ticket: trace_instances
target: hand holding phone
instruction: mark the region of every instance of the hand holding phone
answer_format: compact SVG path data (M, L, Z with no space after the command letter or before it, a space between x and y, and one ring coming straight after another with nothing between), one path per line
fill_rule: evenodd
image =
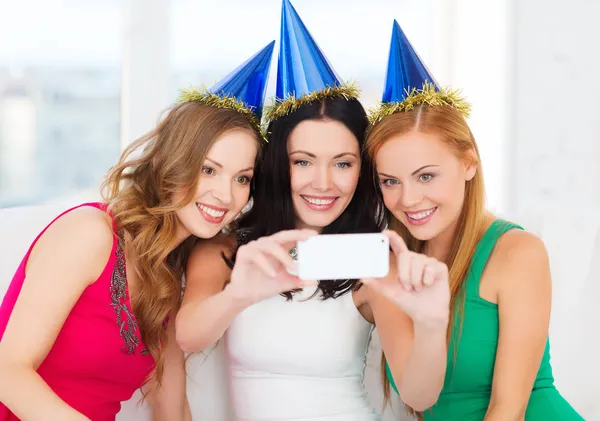
M385 231L384 235L388 238L394 255L395 267L391 276L384 280L371 278L363 279L363 283L389 298L409 316L415 321L433 326L442 326L445 330L449 319L450 297L448 268L445 264L432 257L423 254L410 251L401 237L395 231Z
M390 254L388 237L381 233L366 233L364 234L322 234L297 243L297 257L298 277L303 280L338 280L372 278L381 278L388 275Z
M264 237L241 246L238 250L234 267L232 271L230 282L227 287L230 292L237 301L250 305L281 293L296 289L315 285L315 282L303 281L293 274L296 265L288 251L299 241L307 239L318 233L310 230L290 230L280 232L267 237Z

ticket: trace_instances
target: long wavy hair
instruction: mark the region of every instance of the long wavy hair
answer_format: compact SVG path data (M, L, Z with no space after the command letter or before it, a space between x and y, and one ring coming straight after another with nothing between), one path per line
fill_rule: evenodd
M449 281L451 297L451 320L448 328L447 339L449 344L452 332L461 330L456 324L460 322L464 307L464 285L476 247L483 233L483 224L485 209L485 192L478 148L473 135L466 121L460 112L451 107L441 106L422 106L406 112L399 112L386 117L370 129L367 137L366 148L368 156L374 161L375 157L382 145L392 138L411 132L418 132L434 135L444 143L459 158L477 165L476 175L470 180L466 182L465 195L454 238L446 263L449 269ZM408 229L386 209L387 218L390 227L405 240L409 250L422 253L427 243L413 237ZM385 399L389 399L390 387L385 367L385 356L382 356L382 375Z
M193 200L206 155L219 136L231 130L248 130L260 145L260 136L245 116L232 110L206 106L191 101L174 106L156 128L135 141L125 149L117 164L111 168L102 187L102 194L117 225L124 248L128 254L128 262L135 272L139 285L131 305L139 326L141 338L156 364L155 368L149 379L160 386L164 367L164 353L167 343L165 324L171 312L179 308L182 292L182 280L189 253L196 239L192 236L175 248L179 223L176 212ZM175 200L175 193L183 193L181 200Z

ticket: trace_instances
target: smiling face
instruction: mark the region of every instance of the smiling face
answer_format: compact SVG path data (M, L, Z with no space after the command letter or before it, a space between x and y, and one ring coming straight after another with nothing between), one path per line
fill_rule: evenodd
M180 224L185 233L194 235L200 238L210 238L214 236L225 226L234 220L248 202L250 191L250 182L253 176L256 157L258 150L256 139L248 130L236 129L227 132L220 136L209 150L203 165L193 200L176 212ZM175 196L175 201L184 196L185 192L178 192Z
M298 228L310 228L320 231L338 218L348 206L356 189L360 173L360 154L358 141L351 131L342 123L330 120L305 120L296 126L289 137L287 147L290 164L291 190Z
M465 186L475 175L477 167L466 160L460 158L444 143L437 136L414 131L393 137L381 145L375 156L377 171L386 207L410 232L417 239L426 241L434 238L456 225L465 199Z

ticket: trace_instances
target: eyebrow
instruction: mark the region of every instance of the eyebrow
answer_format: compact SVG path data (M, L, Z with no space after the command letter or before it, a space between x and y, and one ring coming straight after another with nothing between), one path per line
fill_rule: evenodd
M216 166L220 168L223 168L223 165L216 161L212 159L207 157L206 160L211 162Z
M413 171L411 175L415 175L416 174L424 169L431 167L440 167L437 165L425 165L414 171ZM390 178L397 178L397 177L384 173L380 172L378 173L381 177L382 176Z
M223 165L216 161L210 158L206 158L206 160L211 162L216 166L222 169L223 167ZM239 171L237 172L240 173L245 172L250 170L254 170L254 166L252 166L247 168L246 168Z
M304 154L312 158L316 158L316 155L312 153L306 151L300 150L296 150L298 151L294 151L289 154L290 156L296 154ZM351 152L345 152L334 156L333 158L336 159L346 156L352 156L356 158L357 158L357 155Z

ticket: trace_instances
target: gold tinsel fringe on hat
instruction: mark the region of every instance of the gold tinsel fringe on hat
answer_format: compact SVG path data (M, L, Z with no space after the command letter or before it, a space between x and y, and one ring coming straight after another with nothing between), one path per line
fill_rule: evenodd
M330 98L358 99L360 92L355 83L350 83L331 87L327 87L319 91L304 95L298 98L292 95L290 95L283 99L276 99L275 103L265 108L265 119L270 122L293 112L304 105Z
M207 89L203 88L191 88L180 90L180 94L177 100L177 103L191 102L196 102L201 104L218 108L230 109L246 116L252 125L260 134L262 139L266 141L266 135L261 125L259 117L253 112L250 106L232 96L224 96L209 92Z
M446 106L454 108L461 112L465 117L469 117L471 109L470 104L460 95L460 91L443 88L436 90L432 83L424 82L422 89L413 88L402 102L381 103L369 112L369 120L372 125L380 121L384 118L397 112L409 111L420 105L431 106Z

